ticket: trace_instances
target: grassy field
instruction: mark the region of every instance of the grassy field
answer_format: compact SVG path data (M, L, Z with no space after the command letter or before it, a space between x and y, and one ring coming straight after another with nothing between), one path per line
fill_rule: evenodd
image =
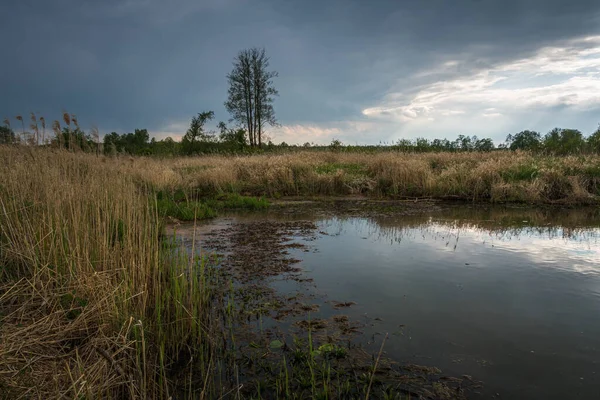
M158 190L172 191L181 190L192 199L226 193L230 193L277 198L284 196L314 196L365 195L378 197L455 199L486 202L561 203L576 204L597 202L600 195L600 155L568 156L544 156L521 152L499 151L482 153L443 153L407 154L394 152L371 154L327 152L304 152L279 155L231 156L213 156L159 160L151 158L101 159L121 174L128 174Z
M583 204L597 202L600 195L600 157L539 157L524 153L505 152L407 155L395 153L367 154L317 153L239 157L208 157L172 159L130 158L109 158L63 151L0 146L0 275L0 392L7 398L167 398L192 381L178 361L184 359L193 361L194 378L203 377L204 381L194 382L195 396L209 398L222 396L226 386L207 378L226 366L222 347L224 328L231 305L221 292L232 285L208 259L174 249L163 236L165 217L190 220L210 217L227 208L262 209L269 204L263 197L341 195L361 194L370 196L455 198L473 201ZM290 391L286 378L277 381L282 390Z

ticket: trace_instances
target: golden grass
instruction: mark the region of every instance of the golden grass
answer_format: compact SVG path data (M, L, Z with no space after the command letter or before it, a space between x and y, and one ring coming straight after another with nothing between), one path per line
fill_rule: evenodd
M234 192L273 197L287 196L338 195L364 194L379 196L452 198L476 201L546 203L558 202L575 204L596 202L600 193L600 156L594 155L561 157L532 155L528 152L505 152L484 153L444 153L406 154L393 152L373 154L326 152L305 152L271 155L235 156L213 156L160 160L149 158L108 160L109 163L117 163L120 170L159 189L182 188L204 194L223 192Z
M205 272L189 274L190 268L203 267L196 259L170 259L160 252L160 224L139 182L112 163L102 163L93 156L56 151L0 147L0 223L0 392L11 398L63 398L166 397L172 389L165 375L166 368L187 345L202 349L209 339L203 324L210 290L204 286Z

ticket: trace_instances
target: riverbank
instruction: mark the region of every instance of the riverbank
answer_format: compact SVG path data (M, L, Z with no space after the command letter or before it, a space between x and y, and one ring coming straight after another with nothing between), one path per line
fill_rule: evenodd
M362 194L371 197L412 197L387 211L413 213L417 208L439 206L413 197L487 199L477 187L499 190L508 175L500 173L530 162L541 162L540 172L512 182L513 187L538 188L536 201L578 204L595 201L597 157L538 160L527 154L498 155L446 154L416 156L385 154L375 156L336 154L196 158L165 160L142 158L107 158L52 150L0 147L0 226L0 391L10 397L94 397L163 398L181 392L207 399L239 393L241 371L249 366L240 363L235 347L243 309L253 300L234 290L245 275L226 274L218 259L170 240L164 228L170 216L174 221L207 218L230 209L262 209L268 206L264 197ZM333 395L345 387L360 398L373 386L382 395L376 360L387 362L376 355L362 359L361 375L338 375L337 382L331 379L332 360L343 353L339 348L314 341L309 328L307 337L296 343L262 339L251 340L257 353L248 362L279 354L270 365L268 386L259 385L264 377L245 382L245 390L280 394L294 391L296 385L313 394ZM286 375L290 353L296 351L300 361L293 367L311 373L292 381ZM489 179L478 180L472 170L481 171L493 164L501 165L488 174ZM282 261L277 267L292 268L270 271L274 273L292 273L294 268ZM243 264L260 265L264 260L244 260ZM569 171L575 175L560 175L558 171ZM436 386L442 392L446 387L439 382ZM247 232L239 238L253 239ZM360 202L353 208L366 208Z

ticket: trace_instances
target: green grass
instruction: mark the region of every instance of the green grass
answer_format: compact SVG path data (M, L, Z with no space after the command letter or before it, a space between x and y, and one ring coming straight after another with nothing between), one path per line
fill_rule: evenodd
M182 221L189 221L207 219L217 216L216 211L206 204L201 202L193 201L176 202L169 198L164 198L156 201L156 204L158 215L165 217L172 217Z
M499 173L506 182L531 181L538 176L539 171L539 167L533 164L523 164L508 169Z
M180 189L175 191L172 195L167 195L163 192L158 192L156 196L156 206L159 217L172 217L182 221L189 221L206 219L216 217L219 211L232 210L263 210L269 207L268 201L263 197L258 198L231 193L223 194L219 195L214 198L210 198L197 200L189 200L190 196L186 194L183 190Z
M582 163L581 166L565 169L565 174L573 176L581 176L588 179L592 178L596 178L596 179L600 178L600 164L590 164L586 165Z

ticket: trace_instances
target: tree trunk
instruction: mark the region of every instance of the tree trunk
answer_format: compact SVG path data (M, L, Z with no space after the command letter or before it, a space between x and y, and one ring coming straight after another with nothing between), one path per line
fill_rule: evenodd
M244 64L244 77L243 82L244 88L244 93L246 100L246 109L247 119L248 133L251 147L254 147L256 145L253 115L252 89L251 74L251 68L247 59Z

